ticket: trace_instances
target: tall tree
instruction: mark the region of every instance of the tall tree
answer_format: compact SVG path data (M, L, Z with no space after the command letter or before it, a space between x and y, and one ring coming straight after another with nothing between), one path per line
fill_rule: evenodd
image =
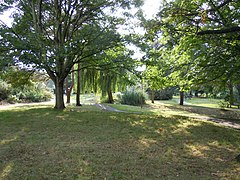
M237 59L239 59L240 38L239 17L240 2L236 0L224 0L216 1L208 0L196 1L198 0L189 1L185 0L175 1L169 0L171 1L163 1L158 14L155 19L143 23L146 28L149 37L153 37L159 39L158 37L161 36L160 43L162 48L158 51L164 51L168 50L169 54L167 61L170 62L171 75L172 79L179 82L180 89L187 89L193 85L197 85L214 81L217 82L219 78L226 83L231 79L236 79L237 75L239 72L239 63Z
M0 5L0 10L2 11L15 5L14 21L11 28L1 25L1 41L7 43L9 50L11 56L26 64L31 64L38 68L44 69L55 83L56 91L56 98L55 109L64 109L63 92L64 81L74 64L80 62L89 57L102 52L104 50L115 46L120 39L120 37L116 32L117 25L121 24L122 20L113 16L113 12L120 7L125 8L129 8L133 5L141 5L141 0L123 1L125 0L37 0L24 0L20 1L14 0L4 0Z

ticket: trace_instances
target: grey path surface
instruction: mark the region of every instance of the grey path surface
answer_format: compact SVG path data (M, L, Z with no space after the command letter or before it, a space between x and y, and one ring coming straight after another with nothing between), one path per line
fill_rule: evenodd
M125 112L127 111L122 111L111 107L104 104L94 104L94 106L96 106L102 109L102 110L114 112Z

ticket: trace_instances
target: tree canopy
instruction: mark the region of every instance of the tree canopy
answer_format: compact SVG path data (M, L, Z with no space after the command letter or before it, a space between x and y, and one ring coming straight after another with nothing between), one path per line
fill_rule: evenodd
M194 1L177 0L173 1L163 1L155 18L150 20L143 20L142 23L148 33L145 36L146 40L156 44L157 41L158 46L155 47L155 53L150 54L147 49L148 56L158 56L155 65L161 67L163 63L167 65L166 68L170 73L165 74L161 77L168 77L168 80L175 82L176 85L180 86L180 89L187 90L193 86L197 86L203 84L222 81L226 85L229 81L237 83L237 77L239 73L239 55L240 41L239 14L240 2L236 0L226 0L216 1L210 0Z
M99 53L115 46L122 40L116 30L118 25L123 23L124 19L113 15L118 8L130 8L133 6L139 6L142 2L138 0L127 1L123 0L89 0L33 0L29 1L25 0L18 1L14 0L4 0L0 5L0 10L3 11L9 8L14 8L13 21L12 27L8 27L4 24L1 24L1 49L7 48L7 55L9 59L15 59L25 64L29 64L36 68L40 68L45 70L54 82L56 87L56 101L55 108L60 109L64 109L63 94L63 86L64 80L71 70L73 65Z

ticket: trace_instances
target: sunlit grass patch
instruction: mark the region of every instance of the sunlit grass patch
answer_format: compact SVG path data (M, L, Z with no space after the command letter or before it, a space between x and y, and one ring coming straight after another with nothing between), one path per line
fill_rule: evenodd
M219 102L222 100L220 99L204 98L190 98L192 99L188 99L187 102L193 104L191 105L206 107L215 108L219 108Z

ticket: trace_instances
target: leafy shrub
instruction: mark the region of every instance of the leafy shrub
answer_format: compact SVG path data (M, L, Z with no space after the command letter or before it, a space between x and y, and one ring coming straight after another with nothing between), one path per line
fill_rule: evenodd
M44 82L45 82L44 78L40 78L39 74L33 74L27 70L21 69L18 67L12 67L0 73L0 101L5 100L6 100L10 103L21 102L40 102L49 100L53 97L51 93L46 86Z
M136 91L126 91L121 95L119 97L121 105L122 104L132 105L136 106L141 105L146 103L145 101L146 99L142 92Z
M14 104L18 102L19 101L17 97L14 95L9 95L8 99L7 97L7 102L11 104Z
M107 96L103 96L100 98L100 102L103 103L109 103L109 100Z
M155 91L154 98L156 100L169 100L173 98L173 95L174 91L172 89L168 88L167 89L163 89L161 90Z
M4 81L0 79L0 101L5 100L9 97L11 92L10 87L11 86Z
M224 109L228 107L229 106L229 102L221 100L220 102L219 100L218 106L222 109Z
M43 89L28 89L24 92L20 92L19 94L19 98L21 101L32 102L41 102L50 100L52 98L52 94L48 91Z
M173 88L167 88L165 89L154 91L154 100L169 100L173 98L174 90ZM148 89L147 91L150 98L151 98L151 93L152 93L151 91L153 90Z

